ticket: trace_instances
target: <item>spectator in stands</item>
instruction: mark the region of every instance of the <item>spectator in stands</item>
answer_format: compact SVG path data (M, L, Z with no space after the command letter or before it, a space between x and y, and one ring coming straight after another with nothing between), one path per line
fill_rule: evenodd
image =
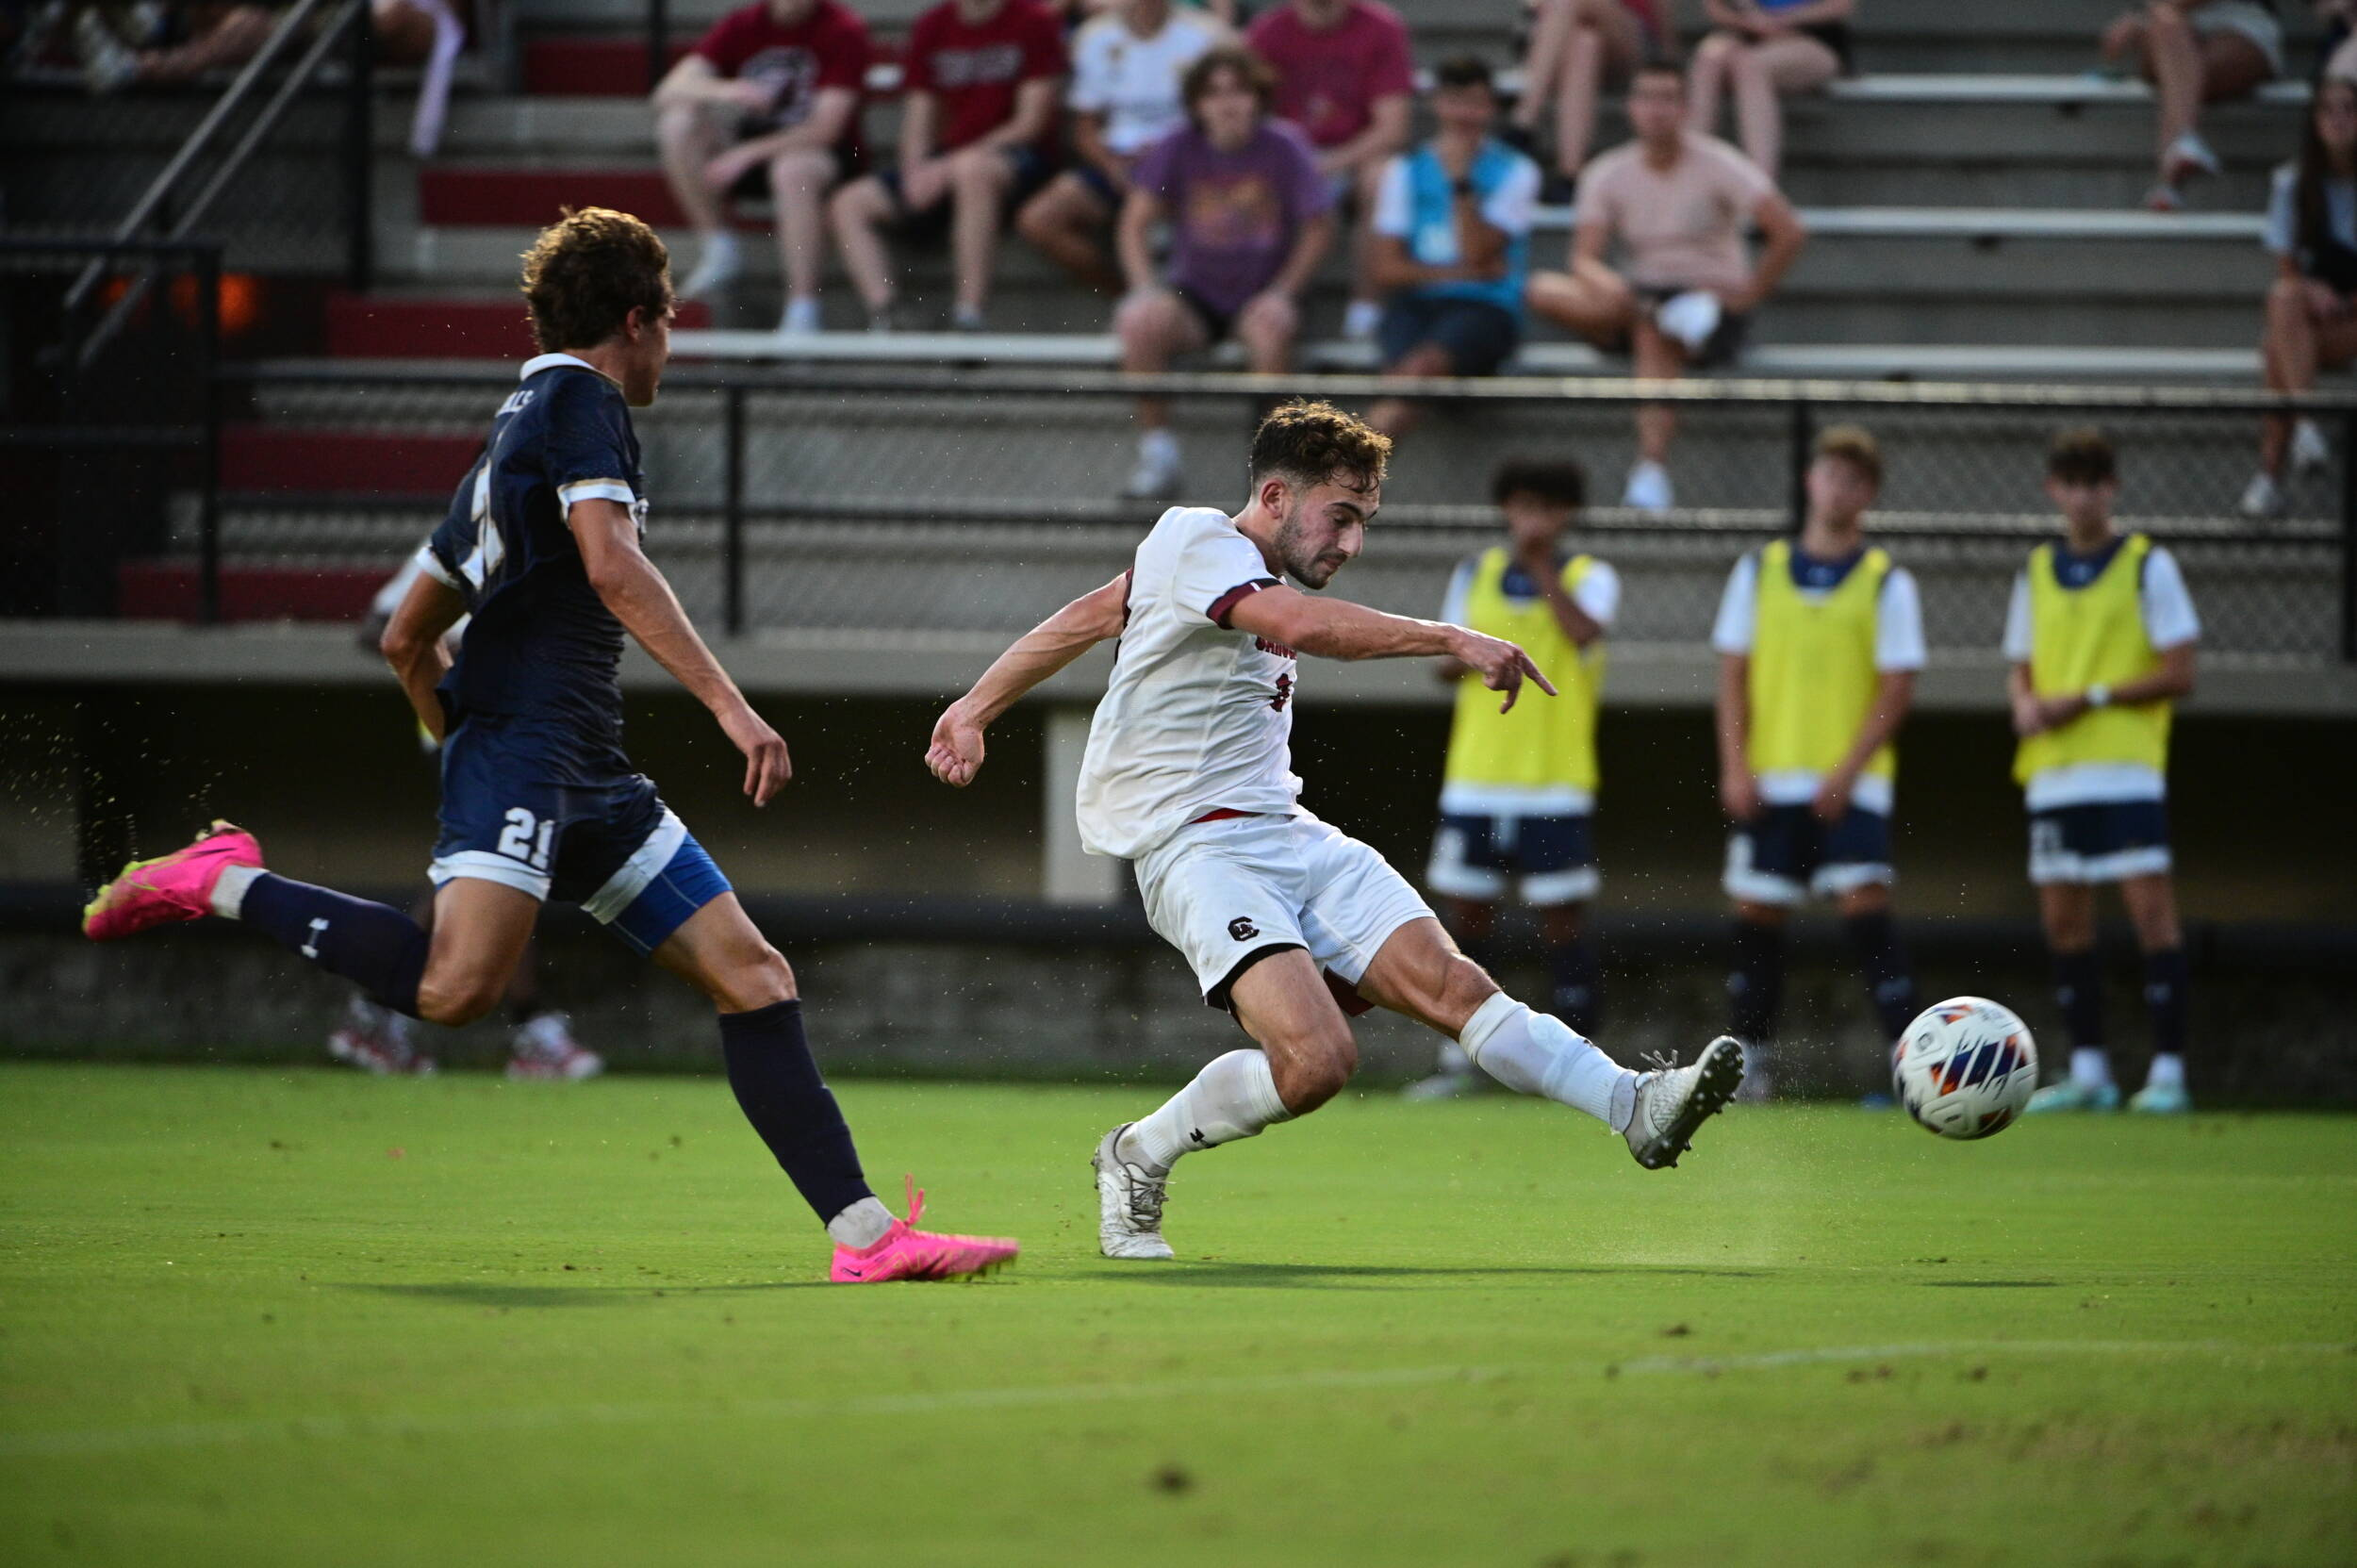
M1119 225L1119 255L1129 290L1114 317L1126 371L1159 372L1178 354L1199 350L1232 336L1244 345L1252 371L1281 373L1288 367L1300 319L1298 299L1334 239L1333 194L1302 131L1269 115L1276 84L1271 67L1244 48L1225 45L1196 59L1184 74L1183 94L1188 124L1148 148L1139 159ZM1168 498L1180 482L1180 453L1163 399L1139 400L1139 460L1124 493L1136 498ZM1158 279L1150 245L1154 228L1166 223L1171 230L1168 268Z
M1715 135L1722 95L1731 91L1741 150L1772 179L1779 173L1783 132L1780 95L1817 91L1850 68L1852 0L1705 0L1705 11L1714 28L1696 48L1689 77L1689 128Z
M1685 78L1673 65L1655 63L1638 70L1626 102L1636 139L1592 160L1584 178L1567 272L1540 272L1530 279L1529 303L1540 314L1609 351L1628 350L1638 376L1662 380L1726 363L1741 349L1751 314L1770 297L1805 243L1805 231L1772 179L1729 144L1686 127ZM1664 513L1675 503L1666 464L1676 419L1668 405L1647 404L1637 410L1639 459L1628 474L1622 504ZM1755 263L1746 256L1745 231L1755 224L1767 241ZM1619 272L1606 263L1607 251L1617 241L1623 253Z
M1593 139L1599 94L1606 85L1624 81L1643 59L1666 57L1672 41L1653 0L1535 0L1522 92L1513 114L1518 141L1531 146L1550 108L1554 114L1555 174L1548 182L1549 200L1569 200Z
M1244 39L1278 74L1275 113L1305 130L1338 197L1355 200L1361 223L1353 296L1345 313L1344 335L1357 338L1373 338L1380 313L1366 277L1364 218L1373 210L1375 185L1387 161L1409 144L1415 81L1409 30L1395 11L1375 0L1286 0L1254 19Z
M1378 331L1386 376L1394 377L1492 375L1519 346L1524 327L1528 239L1541 177L1537 164L1494 136L1499 102L1489 68L1479 58L1460 56L1437 68L1430 107L1438 130L1428 142L1385 166L1375 200L1368 272L1371 285L1386 293ZM1395 438L1409 430L1420 417L1418 404L1390 397L1371 409L1368 423Z
M112 8L92 4L80 8L73 17L73 41L91 91L105 94L132 86L158 86L190 81L210 72L231 70L250 60L270 39L278 22L269 6L232 3L124 8L119 13Z
M903 56L905 94L896 167L856 180L837 192L830 208L839 251L868 312L870 331L892 330L897 289L882 231L886 225L940 224L946 216L951 233L956 282L952 323L960 331L982 330L1000 223L1007 212L1038 190L1053 173L1058 97L1068 61L1057 16L1036 0L946 0L915 19Z
M670 70L653 94L658 144L668 187L701 239L699 261L680 289L681 298L706 298L733 283L743 269L739 244L728 223L731 197L766 190L772 199L786 294L782 332L818 331L825 197L860 163L859 112L872 50L865 23L837 0L758 0L725 15Z
M2223 166L2197 127L2204 104L2246 96L2283 71L2283 37L2273 0L2150 0L2144 7L2121 15L2102 34L2101 52L2105 62L2130 65L2153 85L2157 101L2158 179L2146 197L2147 207L2170 212L2184 206L2184 185L2196 174L2217 174Z
M1188 124L1180 80L1190 65L1228 38L1226 26L1200 9L1175 7L1172 0L1119 0L1081 26L1073 43L1073 74L1066 101L1074 162L1021 208L1016 224L1022 235L1086 285L1117 293L1123 280L1105 256L1099 238L1122 208L1132 165L1146 147Z
M2329 74L2317 86L2299 157L2275 171L2264 240L2277 257L2279 272L2266 298L2262 353L2266 386L2275 391L2300 392L2314 388L2320 367L2340 368L2357 359L2357 83ZM2242 513L2256 520L2280 516L2285 508L2284 473L2319 470L2331 461L2330 443L2313 421L2267 417L2263 425L2259 466L2240 502Z

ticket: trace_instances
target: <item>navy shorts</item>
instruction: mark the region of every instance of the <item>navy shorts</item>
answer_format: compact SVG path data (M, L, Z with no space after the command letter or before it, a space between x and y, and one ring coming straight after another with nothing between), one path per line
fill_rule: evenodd
M2029 879L2036 884L2095 884L2170 871L2172 864L2166 804L2160 800L2088 802L2031 813Z
M1440 346L1449 356L1452 375L1466 376L1492 375L1518 348L1523 328L1514 314L1497 305L1469 298L1408 294L1395 298L1384 307L1378 327L1378 339L1385 366L1394 365L1417 348L1429 344Z
M1426 876L1429 889L1446 897L1482 902L1498 902L1508 895L1511 880L1518 877L1520 901L1536 908L1581 901L1594 897L1601 883L1592 843L1591 818L1587 813L1554 816L1443 813Z
M644 775L618 771L591 782L553 782L546 734L528 724L478 716L459 725L441 748L441 830L429 875L436 887L461 877L499 883L540 900L576 903L642 953L651 953L702 906L732 887Z
M1068 171L1082 188L1093 197L1117 215L1126 201L1126 190L1116 186L1111 176L1095 164L1084 161L1075 161Z
M946 234L953 216L954 202L948 192L926 209L912 209L902 193L900 170L897 163L879 171L875 176L889 197L901 228L912 233ZM1057 171L1047 157L1035 146L1019 146L998 150L1014 171L1014 179L1006 195L1006 207L1011 210L1037 192Z
M1723 887L1732 898L1748 902L1785 906L1801 904L1811 895L1833 899L1862 886L1893 883L1888 817L1854 805L1831 825L1821 821L1807 804L1769 805L1752 821L1736 825L1729 835Z

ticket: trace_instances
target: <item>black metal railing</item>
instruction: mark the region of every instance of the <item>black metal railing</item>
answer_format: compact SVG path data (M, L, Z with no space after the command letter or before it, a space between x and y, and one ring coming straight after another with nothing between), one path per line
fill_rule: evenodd
M1508 454L1580 454L1602 489L1625 456L1633 404L1673 404L1685 426L1673 458L1683 506L1665 518L1593 504L1582 526L1657 581L1630 635L1676 642L1701 636L1724 562L1744 543L1794 524L1811 442L1826 424L1855 420L1879 433L1889 470L1877 525L1941 591L1928 607L1936 646L1994 647L2006 585L2027 545L2055 526L2040 490L2044 442L2058 425L2102 421L2123 450L2123 518L2170 542L2200 582L2216 647L2232 655L2302 665L2357 661L2357 394L2284 399L2248 389L1736 380L1654 384L1605 378L1389 382L1370 376L1301 376L681 366L639 421L657 524L650 537L698 613L732 635L778 628L992 631L1020 626L1116 568L1157 507L1115 499L1131 453L1130 399L1143 391L1172 399L1192 453L1195 494L1232 500L1248 425L1273 398L1310 393L1359 407L1401 391L1429 399L1439 413L1402 445L1383 510L1384 547L1354 569L1352 596L1427 609L1429 570L1493 520L1484 496L1492 465ZM225 368L223 389L243 415L315 428L478 431L513 371L504 366L420 368L312 363ZM230 559L394 560L440 516L442 497L279 494L226 497ZM2320 421L2340 451L2334 470L2299 488L2292 516L2251 522L2234 505L2252 469L2258 421L2273 413ZM456 484L455 470L420 484L421 492Z
M373 48L369 0L299 0L282 15L270 36L107 235L109 241L176 243L213 235L207 223L296 103L323 80L339 51L343 57L340 128L336 157L344 280L349 288L365 289L373 278ZM139 284L107 305L82 340L85 355L97 354L143 298L146 286ZM95 258L75 279L63 300L69 313L87 307L106 272Z
M194 591L173 610L205 622L220 619L219 396L221 250L211 242L0 238L0 296L12 324L37 323L51 336L14 364L0 421L0 446L10 454L12 519L0 542L0 614L102 616L119 613L120 567L128 560L191 558ZM182 522L179 539L171 536L175 499Z

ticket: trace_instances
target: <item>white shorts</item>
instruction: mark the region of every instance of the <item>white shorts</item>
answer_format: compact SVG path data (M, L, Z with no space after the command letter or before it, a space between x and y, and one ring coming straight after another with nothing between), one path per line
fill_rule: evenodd
M2215 0L2187 15L2185 20L2197 37L2231 32L2244 38L2266 58L2271 75L2281 76L2283 70L2283 35L2281 21L2269 8L2252 0Z
M1386 940L1403 925L1433 914L1412 886L1379 853L1304 811L1289 817L1261 815L1191 824L1133 864L1148 923L1190 963L1208 1005L1227 1008L1228 985L1255 961L1288 948L1303 948L1321 970L1346 985L1355 985Z

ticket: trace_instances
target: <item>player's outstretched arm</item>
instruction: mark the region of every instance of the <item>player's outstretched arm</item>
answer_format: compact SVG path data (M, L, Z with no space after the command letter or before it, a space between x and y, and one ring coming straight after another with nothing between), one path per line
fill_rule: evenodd
M947 708L934 727L926 758L929 768L942 781L961 788L971 782L984 761L984 732L991 723L1028 692L1079 658L1097 643L1120 635L1127 617L1128 573L1070 602L1011 645L963 697Z
M639 547L636 524L628 508L609 499L588 499L572 503L567 518L579 547L590 585L609 609L650 655L709 709L749 763L743 790L757 806L765 805L792 776L786 743L756 713L699 635L668 583Z
M1480 677L1485 687L1506 693L1500 712L1511 709L1525 678L1552 697L1557 691L1525 651L1514 644L1458 625L1389 614L1344 601L1315 599L1282 584L1250 594L1229 611L1228 625L1308 653L1341 660L1442 655L1456 659Z
M437 743L444 739L445 716L436 689L451 665L443 638L465 613L465 602L459 592L422 570L414 577L378 640L379 651L395 673L420 723Z

